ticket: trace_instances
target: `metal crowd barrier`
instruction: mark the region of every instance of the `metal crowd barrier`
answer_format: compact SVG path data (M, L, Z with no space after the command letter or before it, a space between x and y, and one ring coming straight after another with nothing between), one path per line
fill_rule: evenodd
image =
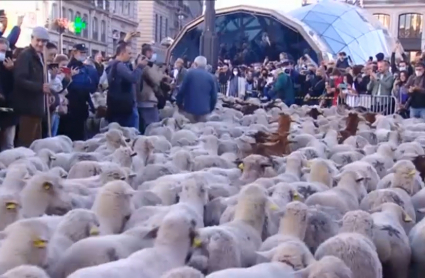
M396 97L389 95L375 96L377 95L340 95L338 98L338 103L347 105L352 108L362 108L368 111L382 114L387 115L394 114L398 110L397 106L399 102ZM220 84L219 89L220 93L226 94L227 90L227 84ZM321 100L325 99L330 100L334 97L327 97L321 96L319 97L310 98L310 100ZM254 95L260 95L260 91L253 91ZM304 97L296 97L296 99L304 99Z
M394 96L388 95L383 95L379 96L373 95L340 95L338 101L339 103L343 103L347 105L352 108L364 108L369 111L386 115L394 114L397 110L397 105L398 101Z

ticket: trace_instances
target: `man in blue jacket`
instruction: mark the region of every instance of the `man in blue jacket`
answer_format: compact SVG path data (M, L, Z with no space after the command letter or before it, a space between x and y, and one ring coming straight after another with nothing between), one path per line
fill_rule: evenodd
M206 116L214 110L217 100L217 92L216 83L212 75L206 70L207 64L207 60L204 56L199 56L194 59L195 68L188 71L184 78L176 98L176 102L182 113L193 123L206 121Z
M72 81L67 89L68 91L67 97L68 101L68 114L61 117L59 129L59 133L66 135L74 141L77 140L86 140L85 125L86 121L89 115L89 108L94 113L95 109L91 99L91 93L95 92L98 86L99 78L97 71L94 67L83 63L87 58L87 49L84 44L76 44L73 48L70 61L67 67L78 71L78 73L72 77Z

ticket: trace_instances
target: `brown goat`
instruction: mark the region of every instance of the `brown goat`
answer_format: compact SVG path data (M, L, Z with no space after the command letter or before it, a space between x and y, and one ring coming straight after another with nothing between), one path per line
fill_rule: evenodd
M252 150L252 154L256 154L266 156L281 156L289 154L289 145L291 142L287 140L287 134L283 135L274 135L278 137L276 142L271 142L259 143L251 144Z
M377 114L373 112L367 112L363 114L363 116L365 119L369 124L373 124L376 120L376 116Z
M357 113L349 113L349 114L346 120L346 127L345 129L340 131L339 143L340 144L342 144L348 137L356 135L357 130L359 122L362 120Z

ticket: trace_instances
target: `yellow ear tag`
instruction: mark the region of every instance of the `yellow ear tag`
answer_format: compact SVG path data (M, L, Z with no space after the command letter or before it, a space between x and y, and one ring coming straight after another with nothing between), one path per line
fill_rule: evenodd
M17 208L17 204L12 202L8 202L7 204L6 202L6 209L11 210L15 210Z
M197 238L194 238L193 243L193 247L196 248L200 248L202 246L202 242L201 239Z
M240 163L238 166L239 169L242 170L244 169L244 167L243 163Z
M93 227L89 230L91 231L89 232L91 236L95 236L99 235L99 231L97 227Z
M312 162L311 161L307 161L306 166L307 168L311 168L312 164Z
M298 193L296 192L294 192L293 195L293 200L299 201L300 199L300 197Z
M412 177L416 174L416 170L411 170L413 171L410 171L408 175L411 177Z
M412 222L413 221L411 217L407 214L405 214L404 218L404 222Z
M270 204L270 208L269 206L270 210L275 211L279 209L279 207L275 204Z
M47 241L42 240L38 239L40 240L34 240L33 242L33 246L37 248L45 248L47 245Z
M46 183L43 184L43 188L46 190L50 190L51 188L51 184L46 182Z

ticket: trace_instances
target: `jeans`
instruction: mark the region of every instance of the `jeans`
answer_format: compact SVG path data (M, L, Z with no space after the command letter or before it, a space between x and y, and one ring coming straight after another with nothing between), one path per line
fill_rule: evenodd
M410 118L421 118L425 120L425 108L414 108L410 107Z
M15 138L16 126L10 126L5 128L0 131L0 141L1 145L0 146L0 150L2 151L15 148L14 147L14 142Z
M138 108L136 107L133 108L132 118L133 126L131 127L137 128L135 129L139 130L139 124L140 126L139 120L140 122L139 117L139 115Z
M51 119L51 131L52 137L56 136L58 132L59 124L60 120L60 116L56 112L52 114Z
M140 117L140 131L143 135L145 133L146 127L152 123L159 122L159 111L157 107L139 107L138 109Z

